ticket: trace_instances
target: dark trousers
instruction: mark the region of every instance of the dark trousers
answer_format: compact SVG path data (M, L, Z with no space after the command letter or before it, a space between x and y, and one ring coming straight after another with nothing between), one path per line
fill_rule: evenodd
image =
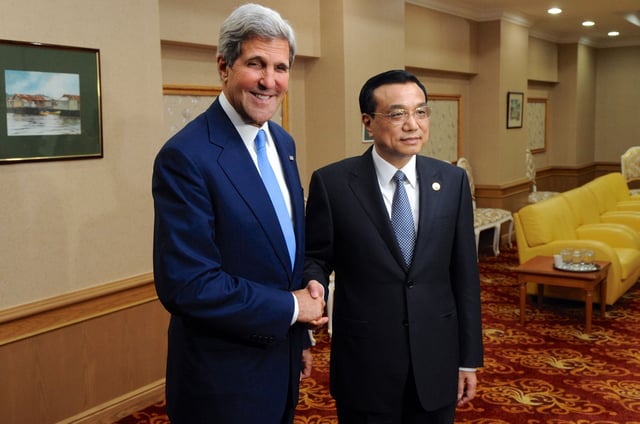
M418 398L415 383L411 372L409 375L402 399L399 404L393 407L393 412L387 413L383 413L368 411L362 411L350 409L348 405L343 405L338 402L337 405L338 423L342 424L453 424L456 410L456 401L450 405L433 411L427 411L422 408Z

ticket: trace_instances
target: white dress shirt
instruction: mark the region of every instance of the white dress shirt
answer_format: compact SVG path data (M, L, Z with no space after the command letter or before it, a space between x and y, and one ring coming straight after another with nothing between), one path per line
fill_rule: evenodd
M222 91L219 96L220 103L223 109L240 135L257 169L259 170L255 145L255 138L259 130L263 129L266 135L266 149L269 162L273 170L283 195L290 218L292 219L292 210L291 201L288 188L285 180L281 164L276 147L268 128L268 123L265 122L261 128L251 125L245 123L241 117L226 98Z
M382 158L377 152L374 145L372 153L373 160L379 186L390 219L391 213L393 196L396 188L396 183L392 180L398 169ZM419 189L416 168L416 159L413 155L406 165L400 170L406 175L405 188L412 212L414 225L417 233L417 226L419 214Z
M260 129L263 129L266 135L266 146L267 156L277 180L284 198L289 215L292 221L292 206L289 191L287 187L278 153L274 142L269 131L267 121L260 128L245 123L242 118L229 102L223 91L218 96L221 106L234 125L247 149L255 165L259 172L255 142L256 135ZM293 325L297 320L299 313L299 306L295 296L292 292L294 303L294 312L290 324Z

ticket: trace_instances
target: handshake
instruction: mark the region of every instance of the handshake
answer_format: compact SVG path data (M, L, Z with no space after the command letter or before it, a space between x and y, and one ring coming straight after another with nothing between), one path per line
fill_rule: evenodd
M316 280L311 280L308 284L306 288L295 291L293 293L297 300L299 309L298 314L298 322L307 323L315 327L319 327L328 323L328 316L324 315L326 303L324 299L324 286Z

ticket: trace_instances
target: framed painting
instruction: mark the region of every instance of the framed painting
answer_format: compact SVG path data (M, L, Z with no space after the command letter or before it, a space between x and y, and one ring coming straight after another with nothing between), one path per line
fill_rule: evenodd
M3 98L0 104L0 164L48 160L95 158L103 157L99 50L94 49L0 40L0 92Z
M527 98L527 147L534 153L545 152L547 145L547 136L548 132L547 128L548 114L548 100L543 98Z
M165 135L167 139L172 136L197 116L206 110L221 92L221 88L209 86L170 84L163 84L163 103L165 123ZM288 93L284 98L280 108L272 119L289 132L288 101Z
M461 126L462 100L460 95L430 94L428 104L432 109L432 113L429 119L430 128L429 133L429 138L422 152L423 154L453 163L456 162L461 153Z
M524 93L520 92L508 92L507 99L507 129L516 128L522 128L523 124L523 111Z

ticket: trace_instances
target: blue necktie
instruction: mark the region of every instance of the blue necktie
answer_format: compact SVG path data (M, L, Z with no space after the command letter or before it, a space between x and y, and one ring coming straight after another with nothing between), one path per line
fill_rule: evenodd
M292 223L284 199L283 195L275 175L267 157L266 144L266 135L264 130L260 129L255 139L257 154L258 165L263 182L276 212L288 249L292 267L293 268L295 262L296 246L296 241Z
M393 178L396 184L396 188L393 196L391 212L391 223L399 246L402 252L403 257L408 267L411 263L416 236L414 223L411 208L404 185L405 175L402 171L397 171Z

